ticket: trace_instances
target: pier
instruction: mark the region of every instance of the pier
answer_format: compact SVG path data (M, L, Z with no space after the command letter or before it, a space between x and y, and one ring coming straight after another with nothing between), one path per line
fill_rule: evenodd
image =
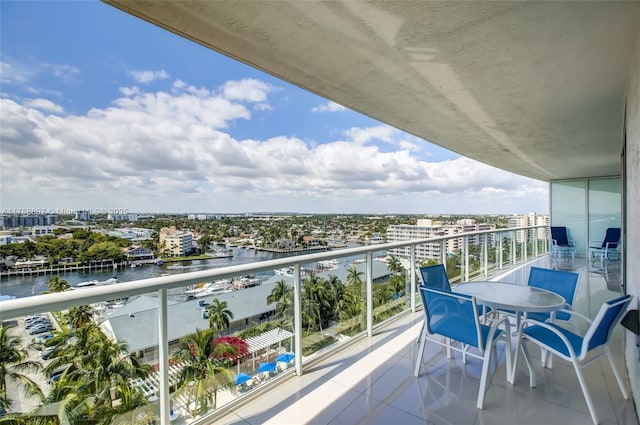
M27 268L0 271L0 278L20 276L34 276L52 274L61 274L80 271L89 272L99 270L116 270L126 265L126 263L114 263L110 261L83 265L62 265L57 267Z

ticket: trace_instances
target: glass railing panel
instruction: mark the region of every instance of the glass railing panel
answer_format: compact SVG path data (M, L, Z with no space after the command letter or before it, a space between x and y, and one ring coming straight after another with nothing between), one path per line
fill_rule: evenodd
M338 340L345 340L365 331L367 326L366 315L366 255L358 255L340 260L346 270L340 280L342 284L335 306L336 310L335 319L335 333ZM374 272L374 279L378 276Z
M373 285L373 325L378 324L410 308L411 303L410 298L411 291L408 264L395 256L390 256L385 259L386 270L387 274L381 279L374 280Z

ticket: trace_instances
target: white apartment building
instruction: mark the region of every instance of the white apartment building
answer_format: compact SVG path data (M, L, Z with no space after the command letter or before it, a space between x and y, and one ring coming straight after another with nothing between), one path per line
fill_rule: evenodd
M514 214L508 221L508 227L523 227L539 225L544 225L548 228L537 230L537 235L530 231L516 231L516 242L521 243L527 240L527 242L533 242L534 238L538 240L545 239L548 233L549 219L549 215L540 215L530 211L528 214Z
M33 226L32 229L32 236L53 235L54 231L58 226Z
M187 231L177 230L174 225L170 227L164 227L160 230L159 237L159 241L161 252L166 255L173 256L185 256L193 249L193 237L192 233Z
M389 226L387 230L387 242L393 242L452 235L468 232L494 229L495 225L480 223L482 224L475 223L475 220L469 219L458 220L455 225L445 225L440 222L429 219L418 219L416 225L399 225ZM442 258L441 242L424 244L416 246L416 260L438 259ZM460 251L463 247L463 238L455 238L447 241L444 248L446 253L452 253ZM469 239L470 244L480 244L484 243L484 238L488 237L489 246L495 246L495 240L493 236L479 235ZM404 248L390 249L390 253L397 256L406 257L410 256L409 247Z

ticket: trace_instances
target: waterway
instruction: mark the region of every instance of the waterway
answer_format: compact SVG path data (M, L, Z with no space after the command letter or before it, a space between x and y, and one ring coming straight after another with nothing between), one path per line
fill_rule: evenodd
M226 258L214 258L206 260L195 260L170 263L166 263L161 266L155 265L147 265L134 268L121 268L116 271L69 272L60 274L73 288L80 283L95 280L101 282L117 276L117 282L124 282L182 273L269 260L289 256L293 254L277 254L269 252L243 248L233 248L234 256ZM52 274L35 276L16 276L0 279L0 295L6 295L21 298L39 294L47 290L47 282L52 276ZM265 280L274 275L274 272L263 272L256 275L260 280ZM182 289L175 289L175 293L181 293ZM352 259L342 259L347 262Z

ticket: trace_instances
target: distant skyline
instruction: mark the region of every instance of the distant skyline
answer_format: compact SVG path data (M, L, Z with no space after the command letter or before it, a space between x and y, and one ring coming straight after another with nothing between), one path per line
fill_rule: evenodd
M343 107L161 29L100 2L33 2L1 1L0 6L0 207L4 210L23 208L70 209L125 209L131 212L218 213L230 214L256 212L387 214L498 214L548 212L548 184L493 168L456 154Z

